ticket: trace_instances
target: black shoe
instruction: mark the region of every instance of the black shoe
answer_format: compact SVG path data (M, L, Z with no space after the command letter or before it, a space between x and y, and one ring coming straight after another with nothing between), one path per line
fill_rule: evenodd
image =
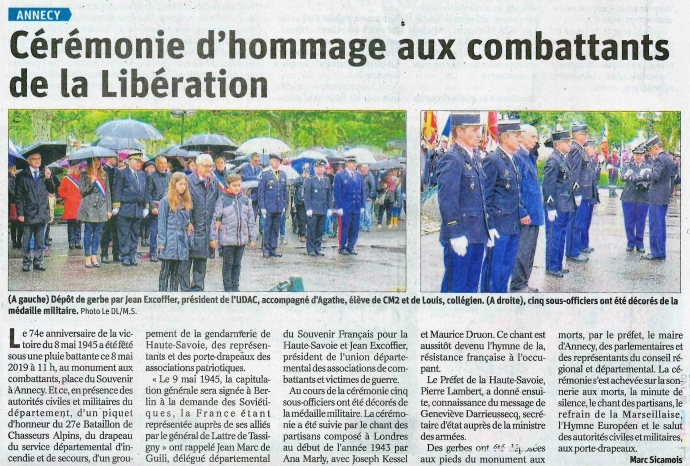
M46 239L45 244L46 248L47 246L51 246L52 244L52 240L50 240Z
M634 251L635 248L633 247L627 247L626 250L626 252L630 252Z
M546 270L546 275L549 275L554 277L561 278L563 277L563 273L561 272L555 272L548 270Z
M137 266L140 264L135 260L137 259L133 259L129 261L131 266Z
M125 266L131 266L132 264L129 259L125 259L121 261L122 265Z
M273 253L272 255L271 253L271 257L275 257L278 258L282 257L282 254L277 253Z
M22 267L22 271L25 272L29 272L30 270L30 265L23 265Z
M356 251L352 250L347 250L347 252L351 255L358 255L358 253Z
M264 253L263 256L264 258L268 258L272 257L270 254L266 253Z
M159 262L159 260L157 256L155 255L151 255L150 258L150 262L155 262L153 263Z
M113 258L112 262L120 262L121 260L120 256L118 255L114 255Z
M101 258L101 262L104 263L110 263L110 259L109 259L108 255L102 255Z
M645 249L643 248L637 248L637 252L644 254L645 253Z
M74 244L70 244L69 247L70 250L74 250L75 249L75 245Z
M315 254L318 256L324 256L326 255L322 252L320 251Z
M588 253L590 253L594 251L594 248L588 247L589 248L581 249L581 252Z
M659 261L665 261L666 258L664 257L654 257L650 254L648 254L640 256L640 260Z
M342 250L338 252L340 253L338 254L348 256L352 254L346 250Z
M309 256L316 257L317 255L316 253L312 252L308 252L307 255Z
M74 248L80 250L83 249L83 246L80 244L78 243L74 245L76 247Z
M570 270L568 269L560 269L559 272L565 275L566 274L570 273Z
M42 264L34 264L34 271L45 271L46 269L46 267Z
M571 262L580 263L584 263L588 262L588 258L579 255L575 257L567 257L566 261Z

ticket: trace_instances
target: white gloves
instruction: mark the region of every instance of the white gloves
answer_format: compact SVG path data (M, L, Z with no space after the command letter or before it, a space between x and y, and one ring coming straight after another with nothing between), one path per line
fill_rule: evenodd
M489 247L493 247L495 242L494 240L501 237L500 236L496 229L490 229L489 232L489 238L487 242L487 246Z
M461 236L463 237L455 238L451 239L451 245L456 254L462 257L466 256L468 244L468 240L466 236Z
M265 209L261 209L261 214L264 219L266 218L267 214L267 210Z
M360 210L360 214L364 214L365 210L366 209L362 208Z
M339 216L343 216L344 214L344 212L342 208L341 209L337 209L337 213Z
M117 215L120 209L118 206L117 208L113 208L112 211L112 215Z
M575 196L574 198L576 206L580 206L581 205L582 197L581 195L577 195L579 196Z
M148 216L149 212L149 209L148 208L144 208L143 211L143 216L144 218Z
M306 211L306 215L309 217L312 217L313 213L313 211L314 210L310 209Z
M328 210L327 211L327 216L329 219L332 215L333 211L330 209Z
M633 171L632 169L628 169L623 177L628 178L632 177L633 173Z
M549 222L554 222L556 217L557 217L557 211L555 210L548 210L547 213L547 215Z

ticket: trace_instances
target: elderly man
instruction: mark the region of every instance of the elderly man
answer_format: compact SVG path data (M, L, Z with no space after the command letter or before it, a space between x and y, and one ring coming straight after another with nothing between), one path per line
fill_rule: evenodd
M191 173L187 175L187 182L192 201L191 221L193 230L189 253L189 259L181 261L179 273L180 277L180 287L182 291L204 291L207 262L210 255L210 237L213 226L212 218L219 192L215 179L212 174L214 164L210 154L200 154L196 160L196 169Z
M488 215L489 239L482 271L482 292L503 293L508 292L508 284L513 268L518 248L522 215L520 208L520 193L521 175L514 161L514 155L520 147L520 138L521 128L519 120L506 120L497 122L498 147L483 160L486 177L484 194Z
M510 288L511 292L537 292L538 289L529 287L529 280L532 272L540 227L544 224L544 211L542 194L539 183L536 163L538 158L537 149L538 145L536 127L524 124L521 127L520 147L514 155L513 160L521 175L520 192L520 228L518 248L515 263L512 271Z
M149 214L149 200L146 191L146 176L142 170L143 165L142 154L134 152L128 155L128 167L115 172L112 195L113 207L112 213L118 217L118 234L120 250L120 256L123 266L134 266L138 265L136 257L139 236L140 222Z
M368 164L362 164L359 170L364 182L365 204L365 210L360 220L360 230L369 232L371 227L373 208L373 201L377 196L376 188L377 188L376 178L374 176L369 170Z
M22 249L22 270L26 272L30 271L32 262L31 253L31 242L33 238L33 266L35 271L46 271L43 261L44 242L46 225L49 221L50 217L48 201L48 193L56 193L56 186L52 179L50 170L46 167L40 171L42 156L38 153L32 153L27 159L30 168L22 171L16 175L15 182L17 220L23 224Z
M149 258L151 262L158 262L157 242L158 226L158 206L160 201L166 193L170 179L172 175L168 170L167 163L167 159L162 155L155 158L155 170L147 176L146 187L147 194L149 198L151 206L149 215L150 219Z
M646 141L645 146L652 157L651 170L636 176L635 181L652 181L648 193L649 213L649 224L650 254L641 256L645 260L658 260L662 261L666 259L666 216L671 195L671 182L675 167L672 159L668 153L664 152L659 135L655 135Z
M287 187L287 174L279 169L283 158L277 154L269 154L269 167L262 171L261 177L258 188L258 199L261 216L264 221L264 230L262 250L264 258L275 257L282 257L282 254L277 253L278 236L279 236L282 217L286 208L288 192Z
M364 183L362 177L356 170L357 161L355 156L346 156L345 157L346 164L345 169L337 173L334 178L334 200L336 209L339 216L339 230L340 234L339 243L339 253L342 255L358 255L354 248L358 239L359 229L360 217L364 212L365 200Z
M570 150L571 143L570 134L566 131L555 131L551 138L554 150L547 159L544 165L542 187L547 220L546 225L546 246L545 250L547 275L561 278L570 271L562 268L566 235L569 222L575 208L575 203L573 191L573 181L570 167L567 161L566 155Z
M436 171L438 187L438 201L441 218L440 241L443 247L445 271L441 287L441 293L477 293L485 248L489 237L489 231L483 187L486 177L482 164L475 155L480 138L481 117L479 113L450 114L451 133L454 139L454 143L443 156L437 159Z
M119 250L117 216L113 214L110 219L106 221L103 228L100 241L101 253L101 263L109 263L110 261L108 253L110 244L112 241L113 262L120 261ZM108 179L109 186L108 187L112 196L115 177L115 173L120 170L118 166L119 157L108 157L103 167Z
M588 217L591 213L590 207L592 196L592 178L591 161L584 148L588 138L587 131L587 125L575 123L571 126L572 142L567 158L573 178L573 192L576 208L575 213L571 216L566 239L566 257L569 262L583 263L588 261L587 257L580 254L583 248L582 243L583 230L589 221Z

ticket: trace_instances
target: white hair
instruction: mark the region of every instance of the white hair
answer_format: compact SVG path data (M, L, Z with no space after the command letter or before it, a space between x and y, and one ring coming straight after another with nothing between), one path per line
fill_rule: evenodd
M537 134L537 131L535 127L531 125L527 124L521 124L521 130L523 133L530 134Z
M201 162L205 162L208 164L213 165L214 163L213 158L208 154L203 153L205 154L200 154L196 159L196 163L197 165L201 163Z

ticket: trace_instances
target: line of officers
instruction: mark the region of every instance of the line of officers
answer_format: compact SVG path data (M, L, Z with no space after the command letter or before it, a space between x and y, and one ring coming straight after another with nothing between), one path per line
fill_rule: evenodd
M445 271L440 292L464 293L487 292L494 293L536 291L529 284L540 226L545 225L546 234L545 263L547 276L561 278L570 271L563 266L564 262L585 263L594 249L589 246L589 233L594 205L599 203L597 186L600 173L595 141L588 138L587 125L574 123L569 131L554 131L551 136L553 151L544 163L542 184L540 189L537 171L537 129L518 120L505 120L497 122L498 148L481 160L478 148L482 125L479 113L459 113L450 115L454 143L437 162L438 198L441 220L440 241L443 247ZM670 184L674 167L671 157L662 150L659 136L654 136L634 151L636 159L623 170L623 179L626 183L623 194L624 214L629 251L645 252L642 242L644 231L643 207L632 208L629 204L649 204L650 245L651 253L640 257L647 260L665 260L666 216L670 196ZM646 152L652 156L652 164L642 164Z

